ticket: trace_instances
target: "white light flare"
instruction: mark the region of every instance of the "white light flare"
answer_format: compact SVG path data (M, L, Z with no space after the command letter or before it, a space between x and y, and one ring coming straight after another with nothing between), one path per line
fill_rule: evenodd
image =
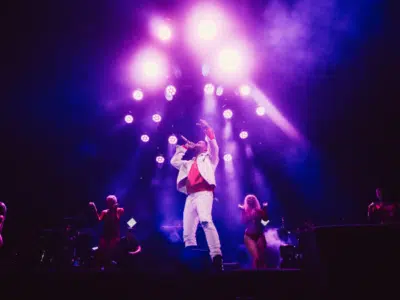
M246 131L241 131L239 135L240 138L243 139L247 139L248 137L248 132Z
M156 123L157 123L161 122L162 118L161 115L157 114L155 114L152 116L152 120Z
M165 158L162 156L160 155L156 157L156 162L160 164L163 164L165 162Z
M224 109L223 116L225 119L231 119L233 117L233 113L232 110L228 109L226 109L225 111Z
M224 161L227 162L228 162L232 161L232 155L230 154L225 154L223 157Z
M210 83L207 83L204 87L204 93L207 95L212 95L214 93L214 89L215 89L214 85Z
M143 94L142 90L138 89L136 89L132 94L133 99L137 101L141 101L142 100L144 95Z
M146 143L149 142L150 138L147 134L143 134L141 137L141 141Z
M176 136L175 135L171 135L168 139L169 144L173 145L177 144L177 140L178 141Z

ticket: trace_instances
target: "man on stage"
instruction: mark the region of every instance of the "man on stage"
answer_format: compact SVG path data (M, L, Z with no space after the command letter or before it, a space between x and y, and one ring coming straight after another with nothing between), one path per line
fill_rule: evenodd
M220 241L218 233L212 219L212 208L214 196L214 190L216 186L215 171L219 162L219 148L213 131L206 121L200 120L197 125L203 130L206 135L206 141L200 141L196 144L181 136L187 143L183 146L177 146L176 152L171 160L171 164L179 170L177 181L177 190L187 195L184 211L183 220L183 238L185 243L185 247L197 247L196 233L199 222L204 230L214 268L218 271L223 271L223 264ZM182 159L188 149L192 149L196 152L192 160L184 160Z

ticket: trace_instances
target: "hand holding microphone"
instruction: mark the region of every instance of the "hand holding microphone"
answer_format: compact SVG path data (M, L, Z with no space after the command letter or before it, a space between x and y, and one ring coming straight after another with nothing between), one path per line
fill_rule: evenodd
M191 149L194 148L195 144L187 139L187 138L182 135L181 134L181 138L186 142L186 146Z

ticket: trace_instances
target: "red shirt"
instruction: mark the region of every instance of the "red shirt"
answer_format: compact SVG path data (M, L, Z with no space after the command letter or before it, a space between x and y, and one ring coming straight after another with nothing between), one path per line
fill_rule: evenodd
M214 185L210 185L201 175L199 171L197 162L197 158L196 158L193 163L189 172L186 182L187 193L190 194L203 191L214 191L215 186ZM210 127L206 131L206 135L211 139L209 140L215 139L215 136L213 131Z

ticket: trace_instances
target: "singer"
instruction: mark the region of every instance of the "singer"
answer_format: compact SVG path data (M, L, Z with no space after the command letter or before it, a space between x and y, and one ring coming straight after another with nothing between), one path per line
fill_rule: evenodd
M198 125L206 135L206 141L200 141L196 144L188 140L182 136L186 143L184 146L177 146L176 152L171 161L172 166L179 170L177 181L177 190L187 195L186 201L183 214L183 237L186 248L192 248L197 246L196 235L196 230L200 222L205 234L214 268L217 271L223 271L223 263L219 236L216 228L213 222L212 215L213 194L216 186L215 171L219 162L219 148L213 131L206 121L200 120ZM183 160L183 157L188 149L194 150L195 154L192 160Z
M123 208L118 207L117 197L113 195L109 195L106 199L106 203L107 209L103 210L99 215L96 207L94 203L90 201L89 205L92 209L98 221L103 221L103 231L99 241L98 258L98 262L100 265L100 267L107 267L111 266L112 259L115 254L118 245L120 240L120 219L124 212Z

